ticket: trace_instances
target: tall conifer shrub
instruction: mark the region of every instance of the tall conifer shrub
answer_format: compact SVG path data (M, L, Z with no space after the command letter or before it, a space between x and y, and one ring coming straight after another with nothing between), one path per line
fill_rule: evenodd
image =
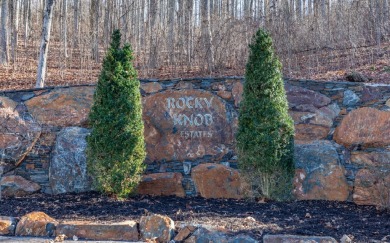
M87 153L88 168L89 172L94 178L95 186L98 190L107 193L116 195L122 199L133 193L140 180L141 175L144 169L143 163L145 156L144 131L144 127L142 119L142 110L140 90L140 84L137 78L137 73L132 65L133 55L130 45L126 44L123 48L120 47L121 37L119 30L114 30L112 37L112 42L105 58L103 64L94 96L94 102L89 117L89 121L93 130L87 140L88 144Z
M243 99L240 106L239 125L237 136L237 144L239 159L239 166L254 196L262 196L270 199L279 200L289 199L291 193L292 178L294 173L293 150L293 139L294 131L293 122L288 113L288 107L281 70L281 65L274 53L271 37L264 31L260 29L255 35L250 46L250 53L246 68Z

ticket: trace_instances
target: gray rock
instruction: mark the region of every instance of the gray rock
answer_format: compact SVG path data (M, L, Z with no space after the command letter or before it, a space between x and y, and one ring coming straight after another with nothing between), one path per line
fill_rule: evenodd
M331 99L328 97L318 92L317 92L307 89L300 87L289 85L287 84L285 87L288 101L289 104L289 108L294 110L305 111L313 112L314 107L315 108L320 108L326 106L331 103Z
M309 236L288 235L265 235L263 238L263 242L266 243L286 243L284 242L293 243L320 243L337 243L337 242L334 238L330 237Z
M228 240L230 241L227 242L232 243L256 243L260 242L256 240L249 236L245 235L239 235L237 236L236 236Z
M200 227L193 233L192 237L194 237L195 242L198 243L207 243L211 242L220 243L225 243L230 242L225 234L221 232L208 230L204 228Z
M316 170L325 168L325 165L329 164L336 165L339 163L339 158L337 150L334 144L328 141L324 140L319 140L321 141L316 141L310 144L299 144L295 145L295 149L294 158L297 168L305 168L308 172L312 172Z
M87 146L86 137L90 132L88 129L77 127L68 127L63 129L58 133L54 150L52 154L52 158L49 170L49 183L52 190L53 194L57 194L71 192L82 192L91 190L91 181L87 173L86 155L85 152Z
M298 199L305 200L333 200L344 201L348 198L350 191L345 175L345 168L340 163L339 155L336 148L337 145L328 141L323 140L321 141L316 141L310 144L299 144L295 146L294 158L296 165L296 176L294 179L294 194Z
M25 93L27 94L23 94L21 98L22 101L25 101L30 99L34 97L36 95L33 93Z
M353 106L357 104L360 100L360 99L354 92L350 90L348 90L344 91L343 105L348 106Z
M332 120L338 116L341 110L337 103L333 103L325 107L320 108L319 111L325 116L331 119Z

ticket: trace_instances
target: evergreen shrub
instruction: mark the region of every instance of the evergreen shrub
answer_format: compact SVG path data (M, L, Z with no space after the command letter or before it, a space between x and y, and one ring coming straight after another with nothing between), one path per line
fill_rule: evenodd
M266 31L259 29L255 35L250 46L250 53L246 68L243 99L240 105L239 123L239 127L237 135L237 144L239 165L242 175L250 189L251 196L258 197L263 197L275 200L286 200L291 197L292 181L294 173L293 148L294 125L292 120L288 113L288 106L281 69L281 64L274 53L272 39Z
M142 108L140 90L140 83L137 77L137 73L132 65L133 55L130 45L126 44L121 49L121 35L119 30L115 30L112 35L112 41L103 63L102 68L94 96L94 102L89 115L89 120L92 130L91 134L87 138L88 145L87 150L88 171L93 178L95 188L102 192L115 195L120 198L124 198L134 193L139 182L144 169L143 161L146 155L145 151L144 136L144 127L142 117Z

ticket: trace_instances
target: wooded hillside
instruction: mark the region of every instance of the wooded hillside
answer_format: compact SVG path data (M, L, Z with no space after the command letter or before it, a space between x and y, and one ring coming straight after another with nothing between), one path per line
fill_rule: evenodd
M131 43L136 56L135 65L142 78L169 78L199 76L243 75L247 58L248 46L253 34L259 27L263 27L270 32L274 40L276 50L283 64L285 76L299 78L336 79L344 76L345 71L354 70L361 70L374 78L376 82L390 82L390 15L389 0L179 0L55 0L48 63L46 86L74 84L95 83L100 69L100 62L109 43L109 37L115 28L121 29L124 41ZM0 51L0 90L16 88L33 88L35 83L38 60L45 0L1 0Z

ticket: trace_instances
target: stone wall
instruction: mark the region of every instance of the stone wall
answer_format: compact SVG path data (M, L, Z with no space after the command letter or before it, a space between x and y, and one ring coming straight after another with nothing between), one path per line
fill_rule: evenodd
M324 82L304 80L286 80L286 90L291 115L295 122L296 134L295 159L297 168L294 193L298 199L350 200L360 204L390 204L390 86L343 82ZM139 189L140 193L162 195L221 197L242 197L240 189L234 138L238 123L238 109L242 96L244 79L239 77L178 80L142 80L141 91L143 98L146 146L148 155L145 161L147 165L146 173ZM46 193L80 192L90 189L90 179L85 173L85 138L89 132L87 118L92 102L94 86L75 86L4 92L0 92L0 162L5 172L2 184L10 194L29 194L17 182L16 177L32 188L37 188Z

